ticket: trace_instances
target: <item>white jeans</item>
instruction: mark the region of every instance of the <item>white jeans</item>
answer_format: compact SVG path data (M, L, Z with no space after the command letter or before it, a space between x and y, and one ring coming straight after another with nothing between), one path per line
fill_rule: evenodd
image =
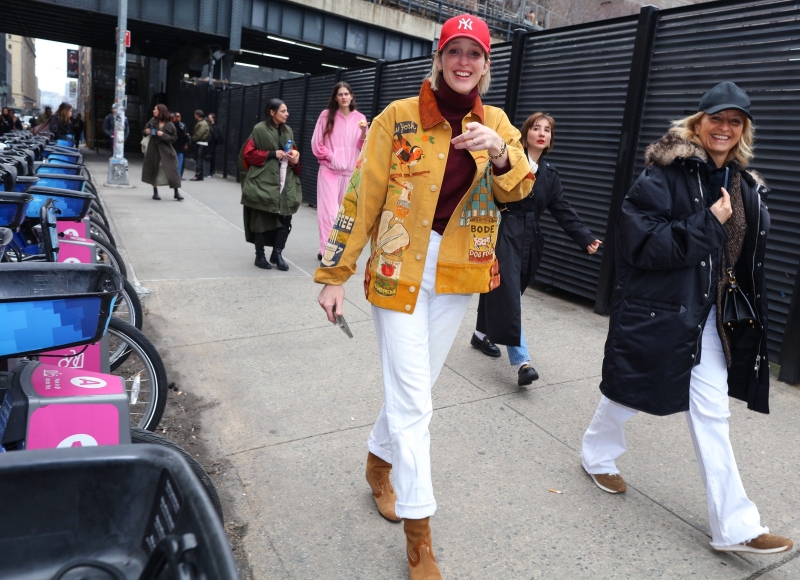
M384 403L368 440L369 451L392 465L392 479L397 496L396 513L399 518L420 519L433 515L436 510L431 478L429 425L432 414L431 392L458 331L471 298L470 294L443 295L435 293L436 264L441 236L432 231L427 253L423 277L415 309L413 314L372 307L381 358L384 384Z
M727 367L716 325L716 308L712 307L703 332L701 363L692 369L690 387L690 410L685 413L701 474L706 490L709 521L712 534L711 546L725 546L743 543L769 531L761 526L758 508L747 498L738 470L729 437L729 401L727 389ZM614 402L603 396L582 442L582 461L585 471L594 474L619 474L615 462L626 450L624 423L635 415L637 411Z

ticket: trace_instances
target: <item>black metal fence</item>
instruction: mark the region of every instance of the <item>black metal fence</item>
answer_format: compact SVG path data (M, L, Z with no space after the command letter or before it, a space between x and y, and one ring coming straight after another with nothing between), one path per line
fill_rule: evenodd
M617 213L623 196L643 166L643 148L668 130L669 122L695 109L703 92L721 80L732 80L749 93L758 127L755 167L768 179L772 192L768 201L772 222L765 267L770 301L770 358L782 364L781 377L792 382L800 382L800 186L800 25L800 4L784 0L736 0L695 5L660 11L650 5L634 16L537 32L518 31L511 42L495 45L492 54L493 86L483 101L503 108L518 127L533 111L544 110L556 117L555 147L547 159L558 168L568 199L596 235L606 240L599 260L579 250L547 213L542 222L547 241L537 280L596 301L596 312L607 313L614 282L613 242ZM369 67L218 92L215 98L219 121L226 130L226 145L217 152L227 175L235 175L238 151L272 95L286 100L290 113L289 122L301 147L303 200L315 205L317 163L310 149L311 133L337 79L351 83L360 109L370 120L392 100L416 95L431 62L425 57L390 63L379 62Z

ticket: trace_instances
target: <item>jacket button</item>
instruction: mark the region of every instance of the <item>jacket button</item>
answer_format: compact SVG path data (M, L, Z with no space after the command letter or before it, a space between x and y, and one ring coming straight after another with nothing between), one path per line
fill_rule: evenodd
M411 305L406 305L405 308L406 311L410 311L411 309Z
M760 234L761 235L765 235L765 231L761 231Z
M428 220L423 220L422 223L423 226L428 226L429 224Z
M694 353L693 355L692 353L691 358L694 359L695 357Z
M761 263L759 263L761 262L757 263L757 267L761 267Z
M701 266L705 267L706 265L705 261L701 261Z
M704 294L704 298L708 298L708 294Z
M655 315L655 313L653 312L650 313L651 317L654 317Z
M437 190L437 186L435 185L431 185L430 188L431 191L435 191Z
M755 295L758 297L756 298L760 298L760 294Z
M444 159L445 156L444 153L439 153L438 156L439 159Z
M698 329L702 329L702 327L699 323L697 326Z
M443 126L444 129L448 129L450 128L448 123L444 123Z
M695 203L699 203L699 199L697 198L695 198L694 201Z
M416 292L415 291L415 287L414 286L410 286L409 288L409 292L412 293Z
M422 258L422 254L417 254L416 257L417 260L421 260Z

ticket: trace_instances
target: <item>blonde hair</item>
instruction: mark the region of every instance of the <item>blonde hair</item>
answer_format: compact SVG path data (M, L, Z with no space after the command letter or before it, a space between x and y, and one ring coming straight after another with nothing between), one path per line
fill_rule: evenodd
M738 142L729 152L725 161L725 165L735 158L743 167L747 167L754 157L754 149L755 127L751 120L742 112L743 122L743 127L741 136ZM702 148L704 147L695 129L706 113L700 110L699 112L678 120L672 121L670 132L679 136L696 144Z
M433 53L430 75L427 77L430 81L431 89L435 91L439 89L439 83L442 76L442 70L437 67L437 55L441 61L442 50L438 50ZM488 92L491 81L490 68L480 79L477 86L479 95L482 96ZM483 53L487 63L491 62L488 53Z

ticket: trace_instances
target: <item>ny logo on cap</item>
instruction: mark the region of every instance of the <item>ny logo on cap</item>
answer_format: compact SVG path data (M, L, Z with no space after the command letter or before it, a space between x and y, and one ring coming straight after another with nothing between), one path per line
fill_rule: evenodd
M459 22L459 24L458 29L461 30L462 28L466 30L473 30L472 26L473 22L471 18L461 18Z

